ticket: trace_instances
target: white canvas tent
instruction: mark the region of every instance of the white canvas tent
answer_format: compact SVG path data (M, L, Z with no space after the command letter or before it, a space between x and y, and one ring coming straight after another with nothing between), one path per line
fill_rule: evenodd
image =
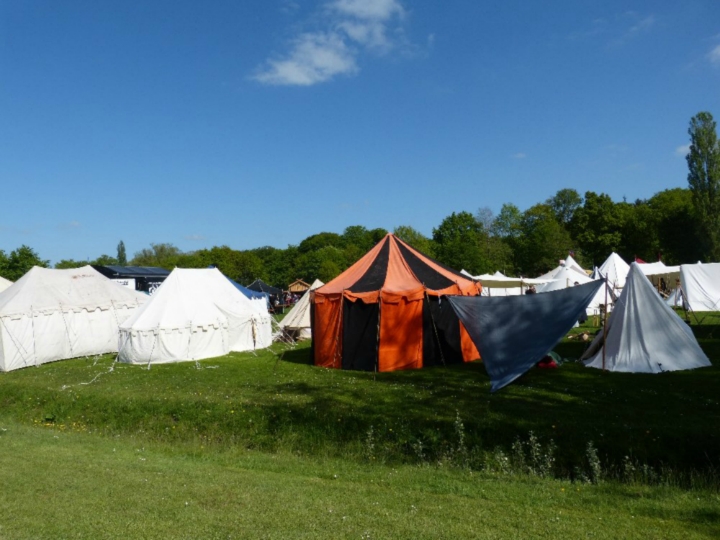
M687 303L690 309L697 312L716 311L720 311L720 263L715 263L703 264L700 263L696 264L682 265L680 268L680 279Z
M605 341L605 368L611 371L653 373L711 366L710 362L699 346L690 328L662 299L643 275L639 264L633 263L625 286L606 327L607 335ZM591 346L582 358L588 367L603 368L603 332L596 337Z
M175 268L144 307L121 325L119 341L119 360L123 362L148 364L195 360L226 355L232 351L246 351L268 347L272 341L271 319L266 309L264 313L234 286L216 269L179 269Z
M13 283L13 282L6 279L0 276L0 292L4 291L5 290L10 287Z
M619 290L624 287L630 267L617 253L613 252L598 269L600 275L595 277L606 277L610 288L619 293Z
M465 270L461 270L461 273L480 283L483 287L482 296L511 296L523 294L523 289L531 285L547 284L548 280L526 278L520 277L509 277L498 271L493 274L483 274L474 276Z
M572 267L560 266L552 272L552 280L544 284L537 287L537 293L545 293L563 289L575 286L576 283L580 285L593 281L590 277L577 271ZM601 306L605 304L605 300L606 296L605 287L601 287L593 298L586 311L587 315L596 315L600 313ZM608 305L612 302L612 295L608 291L607 298Z
M684 295L681 288L677 288L672 290L668 297L665 300L665 304L671 307L682 308L686 308L687 304L684 298Z
M564 268L572 270L572 271L585 277L588 277L588 273L576 262L572 256L568 255L568 256L565 260L560 262L558 266L552 270L542 275L537 278L539 280L553 280L556 278L554 276L560 272Z
M324 285L322 281L316 279L295 305L285 316L279 324L280 328L287 333L291 334L295 339L311 339L310 296L310 292Z
M113 282L89 266L83 268L59 270L34 267L15 283L0 294L0 371L8 371L58 360L118 351L118 326L134 313L147 299L146 295L128 289Z

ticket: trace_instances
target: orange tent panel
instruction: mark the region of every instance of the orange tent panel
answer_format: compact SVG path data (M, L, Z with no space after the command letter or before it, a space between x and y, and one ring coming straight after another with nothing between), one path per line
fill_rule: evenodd
M395 303L382 303L380 317L379 371L391 371L418 368L422 367L423 345L423 331L422 327L423 313L423 302L419 300L410 300L402 299Z

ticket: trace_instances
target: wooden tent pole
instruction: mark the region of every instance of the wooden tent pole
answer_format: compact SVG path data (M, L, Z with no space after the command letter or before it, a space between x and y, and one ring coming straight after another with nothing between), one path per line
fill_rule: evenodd
M605 309L603 327L603 338L602 361L602 370L606 372L606 346L607 328L608 306L608 291L607 278L605 278Z

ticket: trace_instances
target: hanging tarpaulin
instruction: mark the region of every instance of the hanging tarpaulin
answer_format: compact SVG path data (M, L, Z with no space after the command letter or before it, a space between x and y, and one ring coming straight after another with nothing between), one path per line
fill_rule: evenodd
M447 297L480 353L492 383L491 391L495 392L521 376L545 356L570 330L583 313L604 282L598 280L589 283L543 294L501 297L473 297L451 296Z

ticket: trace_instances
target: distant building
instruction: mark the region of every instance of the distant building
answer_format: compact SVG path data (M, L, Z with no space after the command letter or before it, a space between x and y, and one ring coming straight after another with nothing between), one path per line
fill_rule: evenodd
M164 281L171 272L163 268L155 267L122 266L110 265L92 265L98 272L118 283L132 289L152 295L155 291Z
M310 289L310 285L302 280L296 280L288 286L288 292L299 295L303 295L306 291Z

